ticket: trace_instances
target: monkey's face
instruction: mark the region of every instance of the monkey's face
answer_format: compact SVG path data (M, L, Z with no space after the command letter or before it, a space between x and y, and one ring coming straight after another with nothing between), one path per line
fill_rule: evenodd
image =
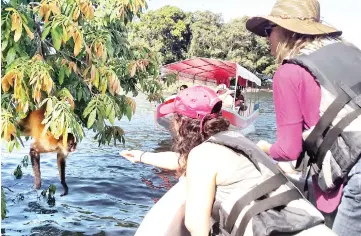
M69 152L73 152L75 151L77 146L77 141L76 143L75 138L72 134L68 134L68 140L67 151Z
M76 149L77 143L73 140L69 140L68 143L68 152L74 152Z

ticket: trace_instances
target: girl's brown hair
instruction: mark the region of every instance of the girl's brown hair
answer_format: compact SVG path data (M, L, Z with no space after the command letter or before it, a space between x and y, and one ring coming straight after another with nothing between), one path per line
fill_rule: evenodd
M184 116L176 114L174 118L174 122L176 122L178 127L178 131L173 140L172 150L180 154L178 162L180 166L179 173L177 174L181 174L185 173L186 168L187 164L188 155L192 149L200 144L206 140L210 137L220 132L228 130L231 123L219 114L213 115L208 115L204 117L203 121L202 132L200 129L201 123L200 125L201 119L194 119Z

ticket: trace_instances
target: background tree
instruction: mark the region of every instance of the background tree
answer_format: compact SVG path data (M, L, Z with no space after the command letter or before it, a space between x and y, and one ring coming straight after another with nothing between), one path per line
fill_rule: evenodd
M234 61L255 73L272 76L276 67L274 59L270 54L270 50L269 45L266 39L255 35L246 30L245 25L247 17L236 18L224 24L222 15L207 11L185 12L175 7L167 6L160 9L143 14L139 21L131 23L131 42L137 42L150 47L157 52L160 59L161 64L166 64L192 57L203 57Z
M56 137L63 135L65 143L68 131L74 134L79 142L84 136L83 127L93 129L100 144L109 143L112 138L124 142L124 132L121 128L114 125L115 120L127 116L129 120L135 111L135 101L126 95L130 91L135 96L139 90L145 92L151 101L160 100L162 96L162 85L158 79L159 64L156 55L152 51L136 42L129 43L126 25L132 20L135 15L139 16L146 7L146 0L42 0L38 2L31 2L23 0L2 1L1 17L2 43L1 59L2 74L1 121L1 137L6 140L10 151L15 147L19 147L21 142L17 121L25 117L29 112L42 106L46 106L44 125Z
M181 60L186 58L186 54L190 39L190 29L187 14L177 7L171 6L166 6L154 11L149 11L141 16L139 20L131 24L130 42L139 42L150 47L155 51L159 53L160 62L166 64Z
M192 38L189 49L188 54L191 57L201 57L222 59L226 59L227 52L223 50L224 48L224 42L223 27L224 23L221 14L216 14L212 12L208 11L202 12L198 11L191 14L191 28Z
M275 67L275 63L274 59L270 54L270 49L269 44L266 39L261 37L257 36L246 29L245 24L249 17L243 17L234 19L227 23L223 27L222 36L224 43L225 48L222 49L226 52L226 59L237 62L241 65L253 72L262 73L262 74L271 75L274 73Z

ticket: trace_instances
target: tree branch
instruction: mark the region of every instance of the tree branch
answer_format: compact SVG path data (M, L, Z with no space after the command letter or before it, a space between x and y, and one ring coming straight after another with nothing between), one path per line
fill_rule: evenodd
M66 53L60 50L57 50L57 52L59 52L62 56L66 58L66 56L71 58L75 60L84 65L88 65L86 63ZM80 82L87 88L88 88L89 91L93 96L94 94L83 79L77 74L79 73L74 72L75 75ZM47 45L51 47L55 48L54 47L50 42L46 41L45 41Z
M41 6L40 2L29 2L29 5Z
M91 87L90 89L87 83L86 85L86 82L76 73L74 73L78 80L87 88L88 88L88 89L91 94L91 95L95 95L94 94L91 89Z
M37 21L37 16L34 14L33 18L35 25L36 32L38 36L39 40L37 48L38 53L45 59L44 53L42 49L41 32L40 23L41 22Z
M58 52L64 56L64 55L71 58L84 65L87 66L87 63L86 63L71 55L61 50L55 50ZM47 41L45 41L47 45L54 48L55 49L53 44Z

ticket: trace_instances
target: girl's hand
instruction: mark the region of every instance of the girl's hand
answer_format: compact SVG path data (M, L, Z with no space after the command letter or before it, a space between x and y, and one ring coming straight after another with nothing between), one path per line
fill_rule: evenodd
M260 140L257 144L258 147L267 154L271 153L270 152L270 149L272 145L266 141L262 140Z
M144 151L136 150L124 150L119 153L120 155L121 156L127 159L131 162L133 163L137 163L141 162L141 158L144 154L145 153Z

